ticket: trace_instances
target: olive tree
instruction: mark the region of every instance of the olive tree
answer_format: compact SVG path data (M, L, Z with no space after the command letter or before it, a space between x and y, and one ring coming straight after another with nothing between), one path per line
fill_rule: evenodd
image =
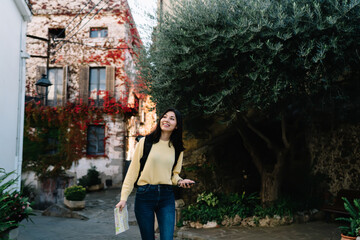
M238 144L243 144L249 153L261 177L262 184L261 197L263 202L270 202L276 200L278 196L285 164L291 149L294 145L293 119L297 112L308 114L310 104L319 110L328 104L345 99L347 86L350 90L359 78L360 18L360 0L189 0L174 2L172 10L164 14L154 37L154 42L145 60L141 62L141 77L145 82L148 90L160 110L170 105L175 106L188 116L221 117L237 130L241 140ZM270 122L278 125L278 134L272 135L259 123ZM265 148L258 148L261 143Z

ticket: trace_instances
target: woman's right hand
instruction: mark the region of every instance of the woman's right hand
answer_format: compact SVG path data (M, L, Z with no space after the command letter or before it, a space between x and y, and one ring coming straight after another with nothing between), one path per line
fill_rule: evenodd
M116 208L120 208L119 209L121 212L122 210L125 206L126 205L126 201L125 200L121 200L117 205L116 203Z

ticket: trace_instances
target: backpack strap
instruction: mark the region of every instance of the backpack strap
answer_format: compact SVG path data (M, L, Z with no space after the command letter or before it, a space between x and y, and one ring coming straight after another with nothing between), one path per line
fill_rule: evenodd
M138 177L134 184L135 187L139 186L137 184L137 183L140 177L141 173L143 170L147 159L149 154L152 147L152 140L150 136L146 136L145 138L143 150L143 154L140 160L140 167Z

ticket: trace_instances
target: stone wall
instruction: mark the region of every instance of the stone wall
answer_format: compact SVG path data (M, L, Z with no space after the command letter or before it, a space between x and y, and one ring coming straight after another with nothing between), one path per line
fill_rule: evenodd
M185 151L183 167L181 177L195 180L197 185L192 189L178 189L178 194L182 196L186 203L193 202L197 199L197 194L205 191L210 192L230 193L235 192L241 193L244 191L248 193L257 192L260 190L260 177L255 167L245 149L244 149L237 133L231 129L220 129L221 126L206 139L187 139L185 142L186 151Z
M307 203L314 206L322 203L327 191L335 196L340 189L349 189L360 190L360 124L344 124L336 128L319 128L306 129L297 135L294 147L288 157L281 193L311 202ZM241 140L236 132L219 127L205 139L187 139L182 176L187 178L194 179L197 183L193 190L179 189L178 194L182 196L186 203L195 201L198 193L205 191L212 191L225 193L234 192L260 192L261 179L247 152L242 146Z
M324 183L326 184L329 191L332 195L336 195L339 190L344 189L349 189L360 190L360 124L345 124L333 129L312 128L311 135L309 138L309 147L314 174L321 175Z

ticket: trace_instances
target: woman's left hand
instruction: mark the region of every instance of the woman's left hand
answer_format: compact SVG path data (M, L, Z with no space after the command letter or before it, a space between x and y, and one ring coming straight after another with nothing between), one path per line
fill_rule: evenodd
M190 187L194 186L195 182L192 180L188 179L185 179L178 181L178 186L184 188L192 188Z

